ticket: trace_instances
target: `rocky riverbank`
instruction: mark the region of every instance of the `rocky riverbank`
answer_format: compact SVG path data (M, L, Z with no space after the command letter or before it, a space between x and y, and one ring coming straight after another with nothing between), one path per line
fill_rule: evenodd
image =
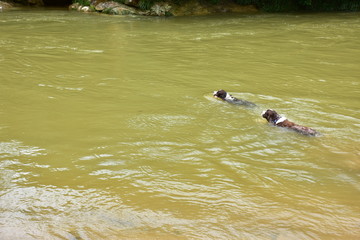
M9 9L15 6L21 7L25 6L36 7L68 7L73 10L84 12L93 12L118 15L138 15L161 16L177 16L204 15L216 13L252 13L260 11L265 12L308 12L312 13L317 12L353 12L360 11L360 0L344 0L340 1L336 0L329 1L317 0L306 1L302 0L221 0L0 0L0 12L4 10ZM250 3L254 5L240 5Z
M228 12L237 13L253 13L258 11L256 7L251 5L242 6L235 3L230 0L223 0L216 4L212 4L205 1L191 0L185 2L181 4L176 4L170 1L154 2L152 5L144 7L139 0L124 0L124 3L114 2L116 1L98 0L93 0L91 1L81 1L71 4L68 9L72 10L89 13L91 12L116 15L134 15L157 16L180 16L203 15L218 13L224 13ZM26 6L43 7L44 5L43 0L28 0ZM16 4L6 1L0 1L0 11L14 7ZM86 4L81 4L78 2L86 2Z
M227 12L240 13L253 13L258 11L253 5L242 6L234 3L230 1L224 1L219 4L201 3L199 1L193 0L187 1L186 3L179 5L168 2L156 2L151 6L149 6L149 9L142 9L139 4L139 0L125 0L124 4L112 1L104 1L98 0L96 1L92 1L90 5L85 6L78 3L71 4L69 9L85 12L95 12L118 15L136 15L159 16L179 16L200 15L204 15L216 13L223 13Z

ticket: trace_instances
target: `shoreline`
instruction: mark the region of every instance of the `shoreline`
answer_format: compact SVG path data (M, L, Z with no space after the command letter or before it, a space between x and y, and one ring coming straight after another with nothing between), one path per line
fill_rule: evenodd
M299 2L299 0L290 0L292 3L291 7L272 1L267 2L260 0L251 1L251 5L240 4L239 2L247 3L250 1L234 0L184 0L180 2L177 0L115 0L111 1L107 0L86 0L60 1L64 5L59 5L59 0L56 4L47 2L44 0L17 0L16 2L8 0L0 1L0 12L22 8L60 8L87 13L95 13L113 15L128 15L151 16L200 16L216 14L239 13L247 14L264 13L308 13L331 12L360 12L360 3L351 3L351 0L348 0L338 4L326 5L315 1L309 3Z
M139 1L135 0L129 0L124 4L112 1L95 0L86 5L83 5L79 3L73 3L68 6L65 5L61 8L87 13L96 13L112 15L129 15L152 16L198 16L222 13L245 13L249 14L260 12L254 5L240 5L235 3L230 0L224 0L217 4L214 4L203 2L196 0L191 0L181 4L176 4L168 1L156 2L144 9L140 5ZM0 1L0 11L15 9L26 7L37 8L52 8L42 4L36 5L23 5L15 3ZM58 5L56 8L60 8Z

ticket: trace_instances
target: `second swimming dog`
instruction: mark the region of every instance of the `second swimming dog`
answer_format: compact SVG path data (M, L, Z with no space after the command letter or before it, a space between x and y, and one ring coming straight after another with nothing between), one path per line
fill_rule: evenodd
M230 104L243 105L249 107L254 107L257 105L253 103L245 100L239 99L236 98L232 96L224 90L220 89L222 90L214 91L213 96L227 102L232 103Z

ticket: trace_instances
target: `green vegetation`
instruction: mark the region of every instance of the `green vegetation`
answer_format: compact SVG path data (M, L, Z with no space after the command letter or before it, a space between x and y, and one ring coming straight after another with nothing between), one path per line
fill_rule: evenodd
M332 11L360 11L360 0L232 0L241 5L255 5L261 10L268 12L280 12L303 11L325 11L323 12ZM144 10L150 9L154 2L158 2L163 0L139 0L139 7ZM73 0L74 3L78 3L85 6L90 6L90 0ZM222 0L198 0L203 3L216 4L221 4ZM180 5L185 3L190 0L168 0L175 4ZM123 4L125 0L112 0Z
M90 6L91 5L90 0L73 0L73 3L78 3L83 6Z
M154 0L140 0L139 3L139 5L140 9L145 10L149 10L154 3Z

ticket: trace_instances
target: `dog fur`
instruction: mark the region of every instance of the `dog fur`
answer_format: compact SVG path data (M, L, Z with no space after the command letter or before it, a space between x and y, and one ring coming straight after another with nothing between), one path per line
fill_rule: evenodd
M257 105L253 103L245 100L239 99L236 98L232 96L224 90L220 89L222 90L214 91L213 95L214 97L222 100L232 104L239 105L243 105L249 107L253 107Z
M266 119L270 124L281 127L288 128L304 135L311 136L316 136L320 134L315 130L308 127L302 126L290 121L284 117L280 116L277 112L271 109L268 109L262 113L262 117Z

